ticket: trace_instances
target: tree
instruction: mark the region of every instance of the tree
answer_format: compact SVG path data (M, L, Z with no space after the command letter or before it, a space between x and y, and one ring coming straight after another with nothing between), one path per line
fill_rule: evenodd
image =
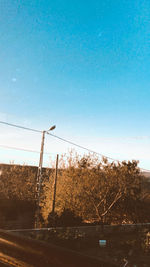
M23 165L25 166L15 165L7 165L3 167L2 172L0 179L0 194L1 198L9 199L28 200L35 200L36 177L36 170L33 168Z
M138 167L138 161L127 162L123 161L122 163L116 162L109 163L105 158L101 161L94 155L89 154L82 157L72 153L66 163L63 162L63 168L60 169L58 175L56 203L56 211L59 215L65 209L69 209L77 216L82 217L84 221L93 222L115 223L130 222L135 222L140 220L139 211L141 200L141 188L142 176ZM48 198L49 200L49 207L52 206L53 187L52 189L53 180L50 176L50 181L45 186L45 204ZM44 203L43 212L45 208L45 214L47 217L46 212L45 205Z
M3 219L3 227L16 227L12 222L10 226L9 224L10 221L17 221L20 228L25 227L29 227L29 228L33 227L34 223L34 219L36 206L36 175L37 171L35 167L16 165L7 165L1 164L0 187L0 212Z

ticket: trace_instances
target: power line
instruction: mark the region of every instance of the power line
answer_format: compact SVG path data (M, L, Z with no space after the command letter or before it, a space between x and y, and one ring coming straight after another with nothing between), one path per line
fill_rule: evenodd
M113 161L117 161L117 162L121 163L123 162L117 159L112 158L108 156L102 155L104 154L99 153L87 148L72 142L58 136L47 132L47 134L48 134L60 140L68 143L80 148L85 150L91 153L93 153L105 158L106 158ZM140 168L140 170L150 172L150 170L144 169L145 168Z
M3 145L0 144L0 147L14 150L24 151L28 152L39 153L37 154L41 153L39 151L31 150L23 148L14 147Z
M118 160L110 157L108 156L106 156L100 153L94 151L83 146L77 144L73 142L66 139L62 138L58 136L47 132L47 134L48 134L60 140L75 146L84 150L88 151L88 152L96 154L102 157L104 157L111 160L120 162L120 163L122 162Z
M100 156L108 159L114 161L116 161L120 163L123 162L117 159L112 158L108 156L106 156L100 153L94 151L83 146L77 144L73 142L58 136L50 133L48 132L46 132L47 134L60 140L67 143L82 149L88 151L88 152L96 154ZM29 128L22 126L9 123L2 121L0 121L1 124L3 124L14 127L22 129L31 131L35 132L42 133L43 131L31 128ZM141 168L140 169L140 170L145 171L146 171L150 172L150 170L145 169ZM30 150L29 152L35 152ZM23 150L25 149L21 149L19 150Z
M30 128L22 126L9 123L1 121L0 122L2 124L3 124L14 127L22 129L31 131L35 132L42 133L42 131Z
M118 160L104 155L100 153L96 152L92 150L77 144L66 139L60 137L56 135L52 134L48 132L45 132L48 134L60 140L75 146L79 148L83 149L91 153L92 153L102 156L100 157L104 157L111 160L120 162L122 162ZM38 132L42 133L42 131L30 128L25 127L18 125L13 124L1 121L0 122L2 124L4 124L9 126L16 127L22 129L31 131Z
M1 145L0 143L0 147L1 147L14 150L24 151L29 152L36 153L40 154L40 151L32 150L24 148L13 147L11 146ZM44 154L49 154L47 155L54 154L56 153L52 153L44 152Z

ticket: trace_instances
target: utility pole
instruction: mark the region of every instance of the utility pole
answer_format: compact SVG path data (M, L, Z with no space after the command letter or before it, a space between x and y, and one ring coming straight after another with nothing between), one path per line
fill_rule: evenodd
M55 208L56 194L57 181L58 167L58 162L59 156L57 153L56 164L55 176L54 185L54 190L53 199L52 214L54 214Z
M36 221L36 228L39 227L39 223L40 209L40 197L41 189L42 173L43 157L44 149L44 145L45 135L46 131L43 131L42 134L41 148L40 153L40 157L38 169L37 176L37 206Z
M53 130L57 127L56 126L52 126L48 131L43 131L42 134L41 148L40 153L40 157L38 169L37 176L37 181L36 196L37 208L35 222L35 227L37 228L39 227L40 217L40 200L42 179L42 169L43 161L44 145L45 137L45 133L49 133L48 132Z

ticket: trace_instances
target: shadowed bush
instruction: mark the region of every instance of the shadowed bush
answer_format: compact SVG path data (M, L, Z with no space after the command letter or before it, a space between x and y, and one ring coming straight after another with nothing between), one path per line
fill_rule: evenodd
M50 213L48 217L48 227L53 227L57 226L58 228L58 226L62 227L73 226L78 226L83 225L82 218L78 216L75 215L74 212L69 209L64 209L60 216L59 217L57 213Z

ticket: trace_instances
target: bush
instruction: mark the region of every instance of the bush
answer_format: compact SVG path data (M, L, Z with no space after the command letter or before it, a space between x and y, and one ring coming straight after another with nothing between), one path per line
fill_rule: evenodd
M54 227L58 225L59 217L57 213L53 212L51 212L50 214L49 212L48 218L48 222L47 226L50 227Z
M82 225L82 218L78 216L75 215L74 212L69 209L64 209L59 218L59 224L62 226L78 226Z
M83 224L82 219L81 217L75 215L74 212L69 209L64 209L60 216L59 217L57 213L50 213L48 217L48 227L51 226L49 227L61 226L59 227L76 226L81 226Z

